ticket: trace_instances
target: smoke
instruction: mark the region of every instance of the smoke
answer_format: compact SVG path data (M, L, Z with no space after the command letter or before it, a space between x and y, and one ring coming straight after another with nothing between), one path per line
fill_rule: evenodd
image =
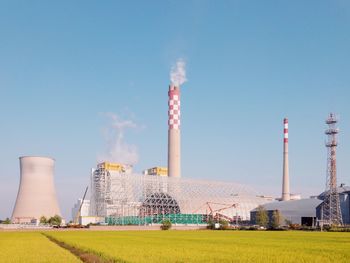
M125 140L124 136L127 130L133 130L138 128L138 125L131 120L125 120L116 114L109 113L104 114L110 119L109 125L105 128L103 133L106 142L106 146L105 153L98 157L100 163L101 162L106 161L110 162L114 162L133 165L138 162L138 148L134 145L128 144Z
M170 79L172 84L178 87L180 86L187 81L186 76L186 63L184 59L181 58L177 60L176 64L172 66L170 74Z

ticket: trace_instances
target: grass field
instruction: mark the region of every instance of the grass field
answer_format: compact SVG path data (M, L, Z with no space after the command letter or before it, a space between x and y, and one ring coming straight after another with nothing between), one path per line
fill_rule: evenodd
M257 231L124 231L117 232L67 231L65 232L48 232L48 234L59 240L87 251L92 251L108 258L113 258L122 262L240 262L320 262L324 263L331 262L350 262L350 233L331 233L287 231L283 232Z
M44 236L39 232L0 232L0 263L15 262L21 262L25 263L30 262L55 262L59 263L68 262L82 262L79 260L69 252L61 248L50 241Z

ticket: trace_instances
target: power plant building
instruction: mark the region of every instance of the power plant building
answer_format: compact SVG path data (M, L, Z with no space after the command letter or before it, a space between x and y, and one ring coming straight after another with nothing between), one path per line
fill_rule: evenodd
M150 195L154 193L161 192L165 193L168 191L168 187L167 180L155 180L145 185L145 196ZM168 175L168 169L164 167L154 167L143 171L143 174L146 175L154 176L167 177Z
M250 211L259 205L271 201L266 198L257 195L252 189L246 186L234 183L228 183L222 182L197 180L173 177L126 173L116 173L112 171L106 171L103 169L96 169L92 176L92 188L91 207L96 206L92 211L91 216L102 216L106 217L106 223L111 224L148 224L159 223L165 218L171 219L173 223L184 224L206 224L210 218L221 218L230 221L246 221L250 219ZM113 183L114 187L110 187L107 193L101 193L101 189L104 189ZM101 186L100 180L104 181L105 186ZM98 211L98 207L103 208Z
M43 215L47 218L57 215L61 216L56 194L54 180L54 159L46 157L25 156L20 158L20 183L16 201L12 216L12 223L30 223L37 222Z
M91 210L90 214L94 216L101 217L123 214L123 209L125 205L129 205L134 201L133 194L131 190L130 182L125 179L127 175L132 173L132 166L116 163L104 162L97 165L97 168L92 170L91 179L91 193L90 204Z
M168 94L168 168L156 167L145 170L142 174L133 174L130 169L125 169L123 164L100 163L93 171L91 178L91 216L105 216L107 224L146 224L159 223L166 217L174 223L185 224L205 224L212 219L224 219L230 221L246 221L250 219L250 211L260 205L271 201L267 198L259 196L250 188L241 184L187 179L181 178L180 125L180 109L181 103L179 85L170 84Z

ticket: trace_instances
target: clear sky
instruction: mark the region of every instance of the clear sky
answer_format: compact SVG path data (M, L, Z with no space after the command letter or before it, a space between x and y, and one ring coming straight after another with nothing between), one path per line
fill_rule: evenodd
M326 154L324 128L324 119L331 110L340 116L340 130L338 153L338 182L350 183L350 47L350 2L345 0L313 1L105 1L0 1L0 165L0 219L11 215L19 184L19 156L28 155L52 156L56 159L55 182L63 215L69 217L74 202L82 195L89 180L90 170L110 145L106 135L112 133L110 115L115 114L119 118L132 124L123 129L123 147L131 148L138 160L134 167L136 173L148 167L167 164L167 93L170 69L179 57L185 59L188 80L182 88L182 177L232 181L250 185L263 194L281 195L283 118L288 116L290 127L290 163L291 191L306 196L320 192L325 188L326 174Z

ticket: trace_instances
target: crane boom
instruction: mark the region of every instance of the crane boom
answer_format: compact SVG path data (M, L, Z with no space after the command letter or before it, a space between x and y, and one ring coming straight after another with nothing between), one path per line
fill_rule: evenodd
M76 224L80 223L78 222L79 220L79 216L81 212L82 206L84 202L86 195L86 194L88 190L88 186L87 186L83 196L82 201L78 210L75 217L74 222Z

